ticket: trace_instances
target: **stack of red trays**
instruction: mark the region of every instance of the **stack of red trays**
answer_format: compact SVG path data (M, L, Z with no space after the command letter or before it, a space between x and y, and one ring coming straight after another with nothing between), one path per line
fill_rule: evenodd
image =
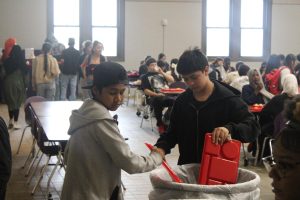
M234 184L237 182L238 174L238 169L240 157L240 150L241 142L236 140L232 140L228 141L221 145L212 143L212 134L205 134L205 139L204 146L202 154L202 159L200 167L200 171L198 181L199 184L206 185L213 185Z

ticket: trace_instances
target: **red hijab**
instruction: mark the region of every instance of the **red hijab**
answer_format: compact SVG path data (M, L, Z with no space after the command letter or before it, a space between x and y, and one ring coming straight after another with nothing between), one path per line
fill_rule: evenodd
M10 38L5 41L4 53L3 51L2 61L6 60L8 58L13 47L16 43L16 38Z

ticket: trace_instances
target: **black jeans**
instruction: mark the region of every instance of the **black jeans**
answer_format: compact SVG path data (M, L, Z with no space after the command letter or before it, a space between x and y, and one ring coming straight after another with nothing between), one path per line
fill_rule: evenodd
M172 107L174 103L174 98L166 96L155 96L150 98L150 102L149 102L152 107L153 107L156 120L157 120L157 126L161 125L163 123L162 120L162 112L165 107Z

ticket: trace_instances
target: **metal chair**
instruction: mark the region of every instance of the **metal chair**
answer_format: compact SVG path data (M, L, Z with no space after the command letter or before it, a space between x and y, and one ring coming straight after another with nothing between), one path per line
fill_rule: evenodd
M145 120L149 119L151 124L151 129L153 133L154 128L153 130L153 123L152 119L153 115L152 113L153 109L152 109L150 104L147 103L146 95L143 95L143 101L142 108L139 108L142 110L138 110L136 114L139 116L142 115L142 118L140 126L142 129L144 118Z
M31 127L32 121L32 115L31 111L29 107L32 102L39 102L46 101L46 99L44 97L40 96L33 96L28 98L27 98L24 105L25 117L25 121L27 125L24 127L21 137L18 147L16 155L17 154L19 154L20 149L23 139L25 132L27 128Z

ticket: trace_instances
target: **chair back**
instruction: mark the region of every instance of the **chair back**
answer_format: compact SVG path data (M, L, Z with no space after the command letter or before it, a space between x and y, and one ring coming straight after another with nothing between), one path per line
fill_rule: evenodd
M32 121L32 112L30 108L30 104L33 102L39 102L46 101L46 99L44 97L40 96L34 96L27 98L24 104L25 120L28 125L31 125Z

